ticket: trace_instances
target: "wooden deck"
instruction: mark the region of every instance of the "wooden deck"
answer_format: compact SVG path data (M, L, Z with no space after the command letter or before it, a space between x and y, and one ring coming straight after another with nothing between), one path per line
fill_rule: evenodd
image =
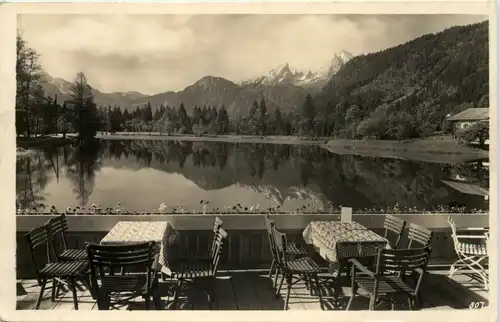
M215 298L212 309L217 310L283 310L285 292L276 298L272 285L272 281L262 272L243 271L226 273L221 272L221 276L217 278L215 289ZM483 290L480 282L469 275L461 273L454 275L452 279L448 278L446 271L433 271L427 275L422 288L421 297L423 302L421 309L432 310L469 309L470 303L484 303L485 307L489 305L487 291ZM176 309L201 310L208 310L208 301L203 288L198 282L185 288L179 299ZM311 296L303 283L297 283L292 289L289 306L289 310L321 310L318 296ZM17 310L28 310L33 309L39 292L39 287L34 280L18 280ZM323 287L323 302L325 310L344 310L350 293L350 287L344 287L338 307L334 307L331 291L331 281L326 273L321 279ZM72 293L65 290L55 302L50 301L50 287L46 293L39 309L52 310L74 310L72 299ZM79 299L79 310L97 310L97 306L86 289L82 286L78 293ZM173 309L169 290L173 282L167 280L160 283L163 304L169 309ZM367 310L369 301L360 296L353 304L353 310ZM145 303L140 297L137 301L120 309L139 310L145 310ZM396 310L407 310L407 307L397 307ZM378 309L388 309L386 306Z

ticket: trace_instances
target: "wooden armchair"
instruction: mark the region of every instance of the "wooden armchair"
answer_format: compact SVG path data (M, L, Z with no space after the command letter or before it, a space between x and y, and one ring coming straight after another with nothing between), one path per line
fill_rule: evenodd
M454 221L450 215L448 222L451 228L455 251L458 257L458 258L450 267L449 277L461 270L467 269L478 275L482 279L485 289L488 289L489 281L489 274L484 264L488 258L489 232L486 228L468 228L464 230L474 234L459 234Z
M349 310L357 293L358 289L361 289L369 295L370 299L369 310L374 310L376 306L376 301L382 298L386 301L390 301L393 311L396 303L400 302L402 298L408 302L410 309L413 309L413 302L418 299L419 290L426 270L431 247L428 245L422 248L404 249L393 250L391 249L381 249L378 251L376 268L374 272L354 258L349 260L352 265L351 274L351 281L352 295L349 301L346 309ZM416 285L407 281L406 271L416 271L419 275ZM395 271L400 273L396 275L392 274Z
M146 309L150 309L150 299L153 298L155 309L160 309L160 299L158 291L158 260L159 254L155 253L155 246L153 242L132 244L118 245L87 244L87 251L90 265L92 289L96 295L98 308L100 310L109 310L110 306L116 308L119 304L128 303L130 300L140 296L144 298L146 303ZM114 273L115 269L127 267L127 274L124 270L121 274L115 275ZM110 302L112 297L117 299L114 303Z

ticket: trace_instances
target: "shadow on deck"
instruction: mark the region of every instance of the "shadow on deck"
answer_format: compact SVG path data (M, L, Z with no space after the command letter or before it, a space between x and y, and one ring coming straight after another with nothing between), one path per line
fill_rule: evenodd
M212 310L283 310L285 290L282 290L280 295L276 298L272 284L272 280L262 273L246 271L248 272L232 272L218 277L214 288L215 298L212 305ZM430 310L469 309L470 303L476 303L480 306L488 306L488 292L482 289L481 282L467 274L457 274L449 279L445 271L434 271L426 276L421 292L422 303L421 310ZM202 284L197 282L186 286L183 290L175 308L172 305L172 298L169 294L174 281L161 281L160 288L163 304L168 309L209 310L208 300ZM311 296L302 281L292 287L288 310L322 310L318 296ZM33 309L39 292L39 287L34 280L23 280L18 282L17 310ZM333 307L332 286L333 281L325 273L320 280L323 287L323 305L325 310L344 310L351 293L350 287L343 287L338 306ZM66 291L54 302L50 301L50 288L45 294L40 309L57 310L74 310L71 292ZM85 288L81 287L79 291L79 310L97 310L97 305ZM146 309L144 301L140 298L134 302L121 307L120 309L137 310L142 310ZM366 310L368 306L368 299L357 297L353 304L352 310ZM408 306L399 306L395 310L407 310ZM381 307L381 311L390 307Z

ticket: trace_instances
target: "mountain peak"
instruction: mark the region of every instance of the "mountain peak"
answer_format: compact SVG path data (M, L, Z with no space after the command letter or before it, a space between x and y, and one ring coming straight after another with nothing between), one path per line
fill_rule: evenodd
M279 85L293 85L303 87L314 87L312 88L320 87L326 83L346 62L353 58L352 54L344 50L343 50L335 54L334 55L324 68L319 71L314 72L310 70L308 71L292 71L288 62L283 63L270 71L267 75L241 82L242 85L251 85L255 86L262 85L270 86Z

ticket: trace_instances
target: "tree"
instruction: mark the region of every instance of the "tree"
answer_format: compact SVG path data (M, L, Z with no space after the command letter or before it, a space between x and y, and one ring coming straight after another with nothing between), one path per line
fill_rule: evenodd
M263 97L260 102L259 107L259 129L260 135L264 135L266 132L266 122L267 110L266 105L265 98Z
M151 106L150 102L148 102L145 107L142 111L142 119L146 122L151 122L153 119L153 115Z
M485 142L489 136L489 121L483 121L481 122L477 122L466 128L462 130L457 133L458 138L463 141L467 144L472 144L477 143L480 148L485 148Z
M42 80L43 70L38 60L39 56L36 51L28 47L26 41L23 40L20 34L18 34L16 44L16 105L15 109L16 119L16 131L18 135L23 133L28 139L31 135L35 111L40 105L44 103L44 92L42 86Z
M228 133L229 127L229 117L226 109L224 105L222 105L219 110L217 118L218 131L216 132L223 134L224 134Z
M276 108L274 115L274 119L273 132L278 135L283 134L283 121L281 113L279 108Z
M68 102L69 107L70 122L77 133L80 140L84 141L94 137L99 127L99 121L97 109L95 104L91 86L88 84L86 76L81 72L79 72L76 77L69 94L71 98Z
M183 103L181 101L178 112L179 120L179 124L181 129L185 129L183 130L185 131L190 128L189 119L189 117Z
M316 113L312 98L310 94L309 93L306 97L302 110L302 115L301 129L303 133L309 134L312 129L313 123L314 118Z

